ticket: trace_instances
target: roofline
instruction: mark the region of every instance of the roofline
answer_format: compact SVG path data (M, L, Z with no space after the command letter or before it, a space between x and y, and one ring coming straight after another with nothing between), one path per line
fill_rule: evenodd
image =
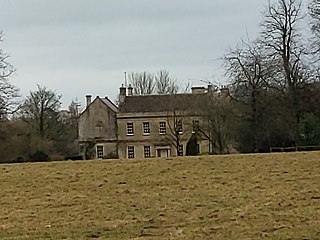
M101 98L98 96L96 96L96 97L91 103L87 105L85 109L78 115L78 118L87 111L88 107L92 104L98 99L113 112L117 114L119 112L119 108L108 98ZM106 100L114 106L117 110L118 111L115 111L106 104L102 99L105 99Z

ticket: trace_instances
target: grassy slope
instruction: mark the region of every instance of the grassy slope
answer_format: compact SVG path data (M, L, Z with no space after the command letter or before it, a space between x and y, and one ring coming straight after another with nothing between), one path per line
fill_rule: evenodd
M206 156L190 158L158 159L135 161L103 161L63 162L5 165L0 165L0 239L261 239L320 239L320 152L308 153L265 154L259 155Z

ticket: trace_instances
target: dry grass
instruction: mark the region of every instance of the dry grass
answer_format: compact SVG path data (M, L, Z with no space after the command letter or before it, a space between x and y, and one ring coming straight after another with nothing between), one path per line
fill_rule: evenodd
M95 161L63 162L5 165L0 165L0 239L160 239L320 239L320 152L298 153L198 157L133 161Z

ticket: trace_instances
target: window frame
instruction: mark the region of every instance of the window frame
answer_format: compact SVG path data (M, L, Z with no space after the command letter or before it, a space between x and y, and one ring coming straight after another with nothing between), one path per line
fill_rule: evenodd
M166 121L160 121L159 124L159 134L163 135L167 134L167 125ZM163 126L160 125L163 124Z
M126 125L126 130L127 136L134 136L134 126L133 122L127 122Z
M129 146L127 146L127 158L130 159L134 159L135 157L135 147L131 145Z
M143 135L150 135L151 130L150 127L150 122L148 122L144 121L142 124L143 131Z
M176 128L176 132L180 133L178 134L183 134L183 125L181 117L180 119L177 119Z
M180 144L178 147L178 156L183 156L183 149L184 151L183 146L184 148L183 144Z
M150 145L148 146L144 146L144 158L150 158L151 156L151 149Z
M199 120L195 119L197 120L192 120L192 132L194 133L198 132L200 128L200 124Z
M102 159L104 156L104 146L102 145L97 145L96 148L96 153L97 159Z

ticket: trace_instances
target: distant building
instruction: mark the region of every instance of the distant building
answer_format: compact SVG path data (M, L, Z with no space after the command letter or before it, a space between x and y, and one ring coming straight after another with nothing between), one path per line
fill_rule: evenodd
M87 158L113 158L117 157L117 130L116 115L118 112L118 107L111 102L108 98L104 98L96 97L92 103L91 100L91 96L87 94L86 99L86 106L85 110L81 113L78 119L78 127L79 141L80 153L84 155Z
M130 86L127 88L121 86L119 96L119 105L118 107L106 98L97 98L91 103L91 96L87 96L87 108L79 115L79 138L80 152L84 154L89 158L99 158L118 157L122 159L126 159L160 157L167 157L181 155L186 155L191 145L191 141L196 144L193 147L197 154L207 153L211 152L209 140L203 134L198 131L200 126L204 125L206 120L202 118L203 105L213 94L212 88L196 87L192 88L192 93L157 95L133 95L133 90ZM225 89L221 94L228 94Z

